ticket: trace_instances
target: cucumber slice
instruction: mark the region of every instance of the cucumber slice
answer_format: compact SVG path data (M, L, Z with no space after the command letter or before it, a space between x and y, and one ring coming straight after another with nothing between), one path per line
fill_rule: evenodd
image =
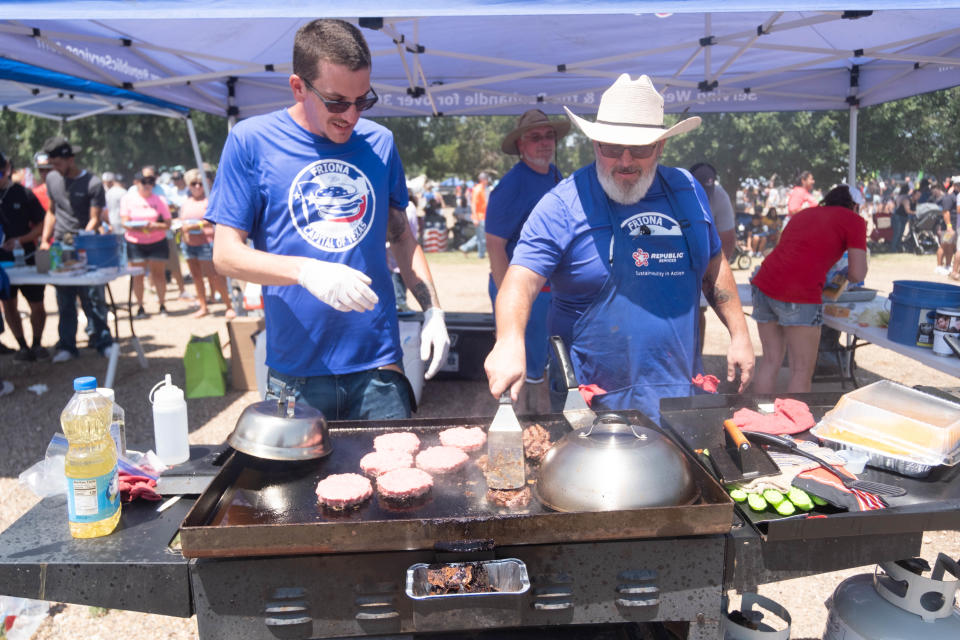
M767 507L767 502L760 493L751 493L747 495L747 502L751 509L755 511L764 511Z
M747 500L748 494L741 488L737 487L729 490L729 494L732 499L736 502L743 502Z
M798 488L794 487L789 490L788 496L789 500L797 507L805 511L808 511L812 509L814 505L809 494Z
M781 515L786 516L792 515L796 512L796 508L793 503L789 500L783 500L775 506L776 511Z
M819 506L828 506L829 502L820 497L812 494L808 494L810 498L814 505Z
M765 489L762 494L765 500L771 505L775 507L781 503L784 499L784 495L780 492L774 489Z

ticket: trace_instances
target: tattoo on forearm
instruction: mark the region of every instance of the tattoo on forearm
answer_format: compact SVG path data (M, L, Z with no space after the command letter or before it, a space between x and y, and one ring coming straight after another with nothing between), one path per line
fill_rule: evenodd
M731 292L720 287L715 287L711 290L708 290L705 294L710 305L714 307L724 304L732 299L732 295Z
M433 286L421 280L411 287L411 291L421 308L425 310L435 306L439 306L437 295Z
M392 243L396 242L404 233L408 228L407 218L405 212L391 207L389 210L387 234L387 240Z

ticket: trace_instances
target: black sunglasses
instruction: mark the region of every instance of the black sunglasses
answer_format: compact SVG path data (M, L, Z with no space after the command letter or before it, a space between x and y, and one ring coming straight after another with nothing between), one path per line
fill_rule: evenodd
M203 183L200 181L190 182L190 186L203 186Z
M616 145L604 143L597 143L602 156L612 159L620 158L623 154L624 150L628 150L632 158L637 159L642 159L649 158L656 150L658 143L640 146L632 146Z
M359 98L355 101L333 100L327 100L307 79L301 78L309 90L311 90L325 106L328 111L332 113L344 113L352 106L356 107L358 111L364 111L373 107L377 102L379 98L372 87L365 96Z
M141 183L145 184L146 185L152 185L156 183L156 178L153 176L143 176L141 179Z

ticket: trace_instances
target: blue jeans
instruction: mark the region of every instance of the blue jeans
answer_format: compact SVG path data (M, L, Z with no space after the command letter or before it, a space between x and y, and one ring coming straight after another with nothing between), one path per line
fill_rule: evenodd
M906 216L899 215L895 213L891 216L892 236L892 244L891 248L893 252L900 252L903 235L909 218Z
M478 258L484 258L486 254L485 222L483 221L475 225L475 235L472 237L465 243L458 248L462 251L467 252L476 247L478 250Z
M267 398L279 398L283 388L298 401L320 410L328 420L377 420L410 418L413 394L409 383L403 374L389 369L376 369L349 374L305 377L290 376L268 368Z
M77 355L76 335L78 322L76 306L76 297L80 298L81 305L92 328L90 338L97 350L103 353L113 342L107 322L107 317L103 286L84 286L78 287L56 286L56 296L59 313L58 331L59 337L57 348Z

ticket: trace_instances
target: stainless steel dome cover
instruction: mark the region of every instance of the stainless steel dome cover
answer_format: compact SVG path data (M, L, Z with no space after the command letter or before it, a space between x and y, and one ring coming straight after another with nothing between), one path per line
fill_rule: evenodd
M272 460L299 461L319 458L329 455L332 449L327 423L321 411L309 406L295 403L295 399L284 394L279 399L262 401L250 405L244 409L233 432L228 439L228 444L235 449L252 456Z

